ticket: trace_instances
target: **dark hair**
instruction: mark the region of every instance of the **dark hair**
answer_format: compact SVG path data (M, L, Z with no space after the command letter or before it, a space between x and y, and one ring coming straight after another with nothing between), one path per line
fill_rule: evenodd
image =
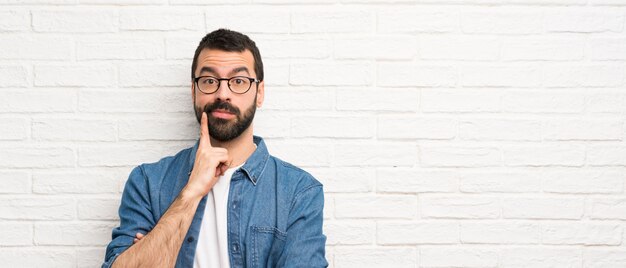
M260 53L254 41L251 40L247 35L234 31L222 28L214 31L206 35L200 42L195 52L192 65L191 78L195 78L195 71L197 67L197 59L202 50L207 49L216 49L229 52L243 52L247 49L252 53L254 60L254 70L258 79L262 81L264 77L263 66Z

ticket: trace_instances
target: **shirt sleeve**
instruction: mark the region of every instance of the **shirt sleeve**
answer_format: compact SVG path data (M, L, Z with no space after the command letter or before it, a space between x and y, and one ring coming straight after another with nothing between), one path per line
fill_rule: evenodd
M120 225L112 230L112 240L107 247L104 262L101 267L106 268L111 267L116 258L132 245L136 233L139 232L145 234L151 230L156 225L153 216L150 201L150 195L148 181L142 166L138 166L132 170L125 185L121 200L121 204L118 211L120 220Z
M278 267L327 267L328 265L325 256L325 247L326 237L323 233L323 216L324 198L322 185L318 184L307 188L296 195L290 209L289 222L287 228L287 235L285 247L278 262Z

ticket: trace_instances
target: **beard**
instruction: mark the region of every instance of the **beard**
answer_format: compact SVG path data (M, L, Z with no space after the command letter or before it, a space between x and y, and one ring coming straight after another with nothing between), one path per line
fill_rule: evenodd
M221 101L217 101L213 103L208 103L202 108L194 104L194 109L199 124L201 122L202 112L207 112L208 125L210 136L216 140L223 142L230 141L240 136L252 123L256 110L256 94L252 105L242 114L240 110L236 107L227 102ZM221 118L216 118L210 113L216 109L223 109L235 115L235 118L230 120Z

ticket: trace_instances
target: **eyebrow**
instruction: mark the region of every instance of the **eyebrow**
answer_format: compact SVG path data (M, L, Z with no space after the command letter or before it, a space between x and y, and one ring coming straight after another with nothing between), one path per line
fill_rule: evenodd
M240 72L244 72L248 75L250 75L249 72L248 68L244 66L240 66L242 67L238 67L229 72L229 75L233 75ZM217 73L216 69L207 66L203 66L200 71L200 74L207 72L212 74L217 75Z

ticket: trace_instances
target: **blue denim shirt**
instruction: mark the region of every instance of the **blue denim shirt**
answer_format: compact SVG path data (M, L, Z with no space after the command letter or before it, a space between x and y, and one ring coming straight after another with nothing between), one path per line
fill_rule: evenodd
M326 237L322 230L324 200L322 185L308 173L292 165L270 155L262 138L255 136L254 140L257 148L242 167L235 171L231 179L228 199L227 224L229 255L231 267L326 267L325 250ZM143 164L133 169L125 186L119 210L120 226L113 229L112 240L107 247L103 267L110 267L118 256L133 244L134 237L137 232L146 233L152 230L185 185L194 163L198 143L193 147L183 150L174 156L166 157L155 163ZM194 256L206 202L206 195L199 204L179 252L175 267L193 267Z

